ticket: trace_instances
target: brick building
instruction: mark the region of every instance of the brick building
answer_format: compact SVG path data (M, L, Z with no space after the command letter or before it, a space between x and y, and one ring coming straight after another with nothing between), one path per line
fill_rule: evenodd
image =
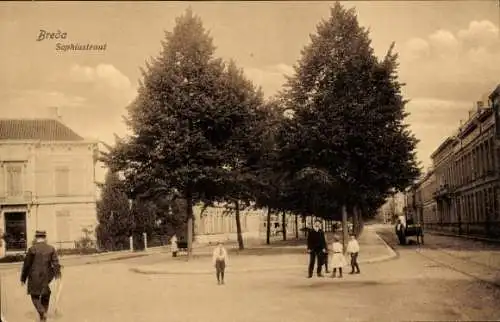
M499 109L500 85L490 94L488 102L477 102L474 110L470 112L468 120L458 129L454 135L446 138L431 156L434 170L428 173L426 177L417 184L414 194L420 195L423 221L427 228L462 234L493 236L500 236L500 210L499 206L500 190L500 147L498 139L500 138Z

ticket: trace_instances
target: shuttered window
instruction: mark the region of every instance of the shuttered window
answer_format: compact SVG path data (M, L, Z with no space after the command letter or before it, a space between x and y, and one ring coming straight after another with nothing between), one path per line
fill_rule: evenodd
M23 162L9 162L5 164L6 174L6 189L8 197L17 197L22 196L23 192Z
M69 195L69 171L68 167L57 167L55 173L55 190L56 196L65 196Z

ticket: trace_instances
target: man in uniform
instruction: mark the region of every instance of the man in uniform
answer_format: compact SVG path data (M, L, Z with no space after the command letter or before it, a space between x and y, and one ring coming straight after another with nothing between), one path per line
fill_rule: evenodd
M49 306L51 291L49 287L50 282L55 278L57 279L61 277L61 271L57 253L54 247L48 244L46 240L46 231L36 231L34 244L29 248L25 258L21 274L21 282L23 286L28 280L27 287L27 291L30 296L35 307L40 317L40 321L47 321L47 314Z

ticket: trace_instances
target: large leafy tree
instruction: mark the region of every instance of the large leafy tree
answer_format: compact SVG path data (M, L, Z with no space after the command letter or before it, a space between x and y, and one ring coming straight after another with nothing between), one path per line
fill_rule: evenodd
M223 76L224 110L232 116L233 126L225 142L224 153L226 157L224 168L225 172L219 185L212 190L213 194L217 195L217 199L226 203L227 210L235 216L239 249L244 249L240 216L240 211L244 208L249 207L256 199L256 191L259 187L258 183L259 163L261 156L261 140L264 136L266 115L262 110L264 104L262 91L256 88L245 76L242 70L237 67L234 61L230 61Z
M419 175L414 151L417 141L404 124L406 102L401 95L402 84L397 81L397 58L392 45L383 61L379 61L373 51L368 31L359 26L354 9L346 10L337 2L331 10L331 17L317 25L317 33L311 36L311 43L304 48L302 56L295 68L295 75L288 80L283 96L288 109L294 110L294 118L285 125L280 137L281 162L292 172L319 185L313 192L326 197L318 200L313 207L316 211L330 213L342 204L355 209L365 210L373 207L394 188L403 189Z
M233 64L226 68L222 60L214 58L214 45L200 18L196 16L188 9L185 14L178 18L172 32L166 32L160 55L147 64L139 88L139 95L129 109L128 124L134 134L118 144L111 159L114 168L123 169L133 195L145 194L151 197L165 194L178 193L186 202L188 249L191 254L193 230L193 204L199 201L210 202L219 198L228 174L224 166L234 164L238 158L231 147L240 126L246 128L247 120L239 107L246 105L238 102L248 100L257 100L257 95L245 93L249 88L234 93L230 78L235 75Z

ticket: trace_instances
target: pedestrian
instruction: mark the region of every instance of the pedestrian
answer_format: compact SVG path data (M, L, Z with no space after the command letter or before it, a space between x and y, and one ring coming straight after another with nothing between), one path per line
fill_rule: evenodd
M307 241L307 252L309 253L309 257L308 278L312 278L315 262L317 259L317 277L322 277L323 276L321 272L322 270L323 262L327 247L324 233L321 229L321 220L316 220L313 225L313 229L309 231Z
M334 240L334 241L332 245L332 259L331 266L333 270L332 276L330 277L335 278L336 276L336 272L338 268L339 274L339 278L343 278L342 271L343 266L347 266L347 262L343 253L343 247L342 243L339 242L339 238L335 235Z
M171 238L170 240L171 246L172 257L177 257L178 247L178 242L176 234L174 234Z
M403 245L406 243L405 232L405 226L400 218L398 221L396 227L396 233L398 237L400 244Z
M28 249L21 272L21 283L23 287L27 280L27 292L31 297L33 303L39 315L41 321L47 321L47 314L49 307L51 291L49 285L54 278L58 280L61 276L61 269L57 253L54 247L47 243L45 231L36 231L35 236L35 244Z
M214 249L213 254L213 263L215 267L216 271L216 275L218 284L220 285L225 283L224 281L225 273L225 269L228 259L228 255L226 250L222 243L222 242L219 241L216 248Z
M359 252L360 251L360 247L355 234L351 234L351 237L349 243L348 241L347 249L347 253L350 254L351 260L350 264L351 266L351 272L348 274L360 274L360 269L357 261Z

